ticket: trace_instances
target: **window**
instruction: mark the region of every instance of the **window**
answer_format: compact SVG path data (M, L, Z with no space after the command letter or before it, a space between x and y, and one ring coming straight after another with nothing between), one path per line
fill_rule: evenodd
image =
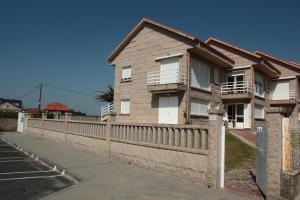
M127 67L122 67L122 80L131 80L131 66L125 66Z
M121 100L121 114L129 114L130 112L130 100Z
M215 68L214 69L214 74L213 72L214 76L214 83L220 83L219 74L219 70Z
M263 97L264 95L264 80L262 75L258 73L255 73L255 95L257 95Z
M289 81L280 81L276 82L273 82L273 86L271 94L271 100L282 100L289 99L290 95L289 86Z
M205 63L202 62L194 59L191 59L192 73L191 77L192 85L193 87L200 88L208 90L210 90L210 66Z
M264 119L265 117L265 111L264 107L259 105L255 105L255 119Z
M210 105L209 101L197 99L192 98L191 101L191 115L206 116L208 116L208 110L210 106Z

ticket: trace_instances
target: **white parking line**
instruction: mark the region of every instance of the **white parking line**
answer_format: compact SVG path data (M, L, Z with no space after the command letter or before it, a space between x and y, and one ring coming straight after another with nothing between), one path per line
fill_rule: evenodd
M23 162L27 160L33 160L30 158L26 158L22 160L3 160L5 161L1 160L0 163L9 162Z
M43 170L39 171L31 171L17 172L12 172L0 173L0 175L4 175L15 174L19 174L34 173L42 173L53 172L57 171L54 169L50 169L52 170L47 170L41 171Z
M0 162L1 160L14 159L26 158L30 158L26 156L23 157L0 157Z
M64 176L64 174L58 174L60 175L45 176L40 176L30 177L26 177L12 178L0 179L0 181L4 181L15 180L19 180L34 179L48 178L52 178Z

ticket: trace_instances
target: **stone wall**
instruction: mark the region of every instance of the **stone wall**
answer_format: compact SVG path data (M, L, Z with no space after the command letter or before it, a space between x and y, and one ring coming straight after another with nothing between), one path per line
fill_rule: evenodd
M16 131L17 127L17 121L19 120L12 118L0 118L0 131Z
M47 139L62 143L106 156L128 161L132 163L144 167L169 172L188 180L196 183L207 184L213 187L217 187L217 176L218 178L217 165L218 160L217 151L218 131L220 131L222 117L213 118L211 125L170 125L121 123L108 121L107 123L99 122L92 122L68 120L42 119L26 119L26 133L43 139Z

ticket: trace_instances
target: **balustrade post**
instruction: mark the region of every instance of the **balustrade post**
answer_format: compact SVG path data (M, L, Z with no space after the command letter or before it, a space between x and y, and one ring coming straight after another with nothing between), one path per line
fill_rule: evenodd
M69 132L68 127L68 121L71 120L72 113L66 112L64 118L64 139L65 145L66 145L70 144L68 142L68 130Z
M193 148L193 134L190 128L189 130L188 128L187 133L187 148Z
M199 149L200 147L200 134L199 129L194 129L194 147L195 149Z
M176 128L175 131L175 146L180 146L180 133L178 128Z

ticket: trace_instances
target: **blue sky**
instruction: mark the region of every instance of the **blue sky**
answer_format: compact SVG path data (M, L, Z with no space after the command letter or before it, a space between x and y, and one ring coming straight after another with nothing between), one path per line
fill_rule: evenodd
M300 11L300 1L257 1L253 0L235 1L163 1L152 0L148 1L100 1L84 0L80 1L72 0L47 0L27 1L0 0L0 67L1 71L0 86L0 97L7 98L15 98L25 93L42 81L51 85L94 95L95 91L105 89L108 84L114 84L114 69L106 62L106 57L112 50L142 18L146 17L197 36L204 41L211 36L230 42L250 50L259 50L267 52L275 56L300 63ZM43 104L53 101L57 101L68 104L71 108L92 114L98 114L100 110L100 103L96 102L92 97L75 95L49 88L45 88L43 95ZM22 99L25 107L37 107L38 90Z

